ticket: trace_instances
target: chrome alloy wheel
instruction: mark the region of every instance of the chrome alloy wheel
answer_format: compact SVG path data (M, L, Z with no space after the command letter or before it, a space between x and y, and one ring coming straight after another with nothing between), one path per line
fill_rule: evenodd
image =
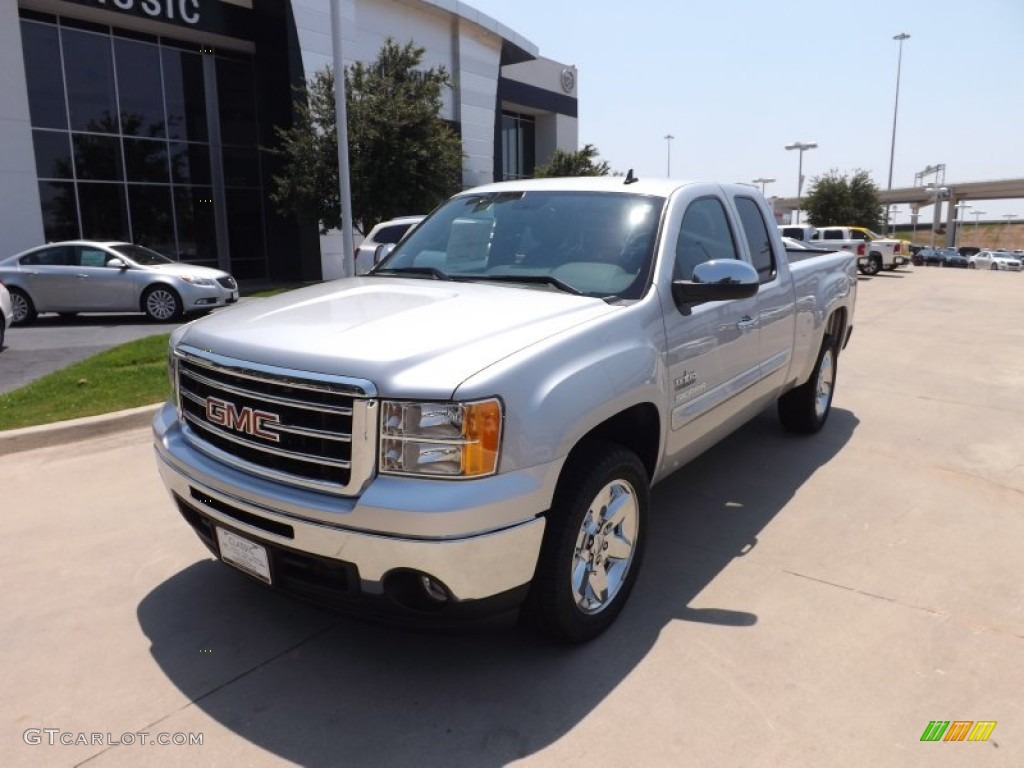
M638 533L639 513L635 490L629 481L614 480L603 487L590 504L577 537L571 569L570 581L576 606L585 614L598 614L613 602L624 584L633 560Z
M146 309L148 314L153 318L160 321L167 321L173 318L178 311L178 300L168 289L158 288L151 291L146 298Z
M27 298L20 293L12 291L10 295L11 299L13 313L12 324L19 324L25 321L29 314L29 306Z
M835 380L834 350L830 347L824 351L820 364L816 384L815 407L815 414L819 420L823 419L829 407Z

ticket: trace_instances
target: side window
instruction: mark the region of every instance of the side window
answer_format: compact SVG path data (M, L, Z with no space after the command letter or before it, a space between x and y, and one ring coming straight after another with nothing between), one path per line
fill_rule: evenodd
M74 265L74 250L72 246L56 246L35 252L24 257L20 260L20 264L24 266L70 266Z
M842 230L826 230L823 235L823 239L828 240L840 240L844 239Z
M759 207L753 199L746 197L736 197L735 201L741 222L750 250L753 265L758 273L761 283L767 283L774 279L776 274L776 267L774 254L766 223Z
M706 261L718 259L739 259L735 242L722 202L714 197L707 197L696 200L689 205L683 217L679 236L676 246L675 279L690 280L697 265Z
M850 234L850 239L855 240L867 241L869 239L866 233L855 230L852 230Z
M78 265L84 267L104 267L108 256L104 250L83 246L78 248Z
M398 242L408 229L410 225L392 225L381 229L374 237L374 241L379 244L394 244Z

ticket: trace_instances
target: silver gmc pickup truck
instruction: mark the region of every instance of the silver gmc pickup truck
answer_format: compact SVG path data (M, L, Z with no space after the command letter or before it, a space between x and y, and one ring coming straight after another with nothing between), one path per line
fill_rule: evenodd
M460 193L432 213L367 276L339 280L240 305L180 327L170 340L169 365L174 395L153 424L159 470L181 514L215 556L271 587L323 604L403 617L454 619L518 608L525 622L562 641L581 642L600 634L620 613L638 574L648 533L651 486L775 402L783 428L804 434L819 431L829 415L839 355L851 335L857 280L852 254L818 254L790 264L764 197L748 186L636 179L622 178L548 179L494 184Z

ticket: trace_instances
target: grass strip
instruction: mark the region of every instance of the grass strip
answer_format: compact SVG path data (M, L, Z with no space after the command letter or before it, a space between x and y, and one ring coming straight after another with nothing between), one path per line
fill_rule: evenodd
M159 334L123 344L104 351L5 394L0 394L0 430L20 428L112 412L159 402L169 398L170 392L166 361L168 334Z

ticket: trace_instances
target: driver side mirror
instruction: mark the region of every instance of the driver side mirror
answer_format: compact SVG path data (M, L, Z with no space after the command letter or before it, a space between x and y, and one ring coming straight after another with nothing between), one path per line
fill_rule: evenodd
M378 264L394 250L396 244L381 244L375 248L373 260L374 266Z
M708 260L695 266L691 280L675 280L672 284L672 296L677 306L682 310L710 301L722 301L749 298L756 294L760 285L757 271L748 263L735 259Z
M105 266L112 268L124 270L128 268L128 264L123 260L119 258L115 257L108 260Z

